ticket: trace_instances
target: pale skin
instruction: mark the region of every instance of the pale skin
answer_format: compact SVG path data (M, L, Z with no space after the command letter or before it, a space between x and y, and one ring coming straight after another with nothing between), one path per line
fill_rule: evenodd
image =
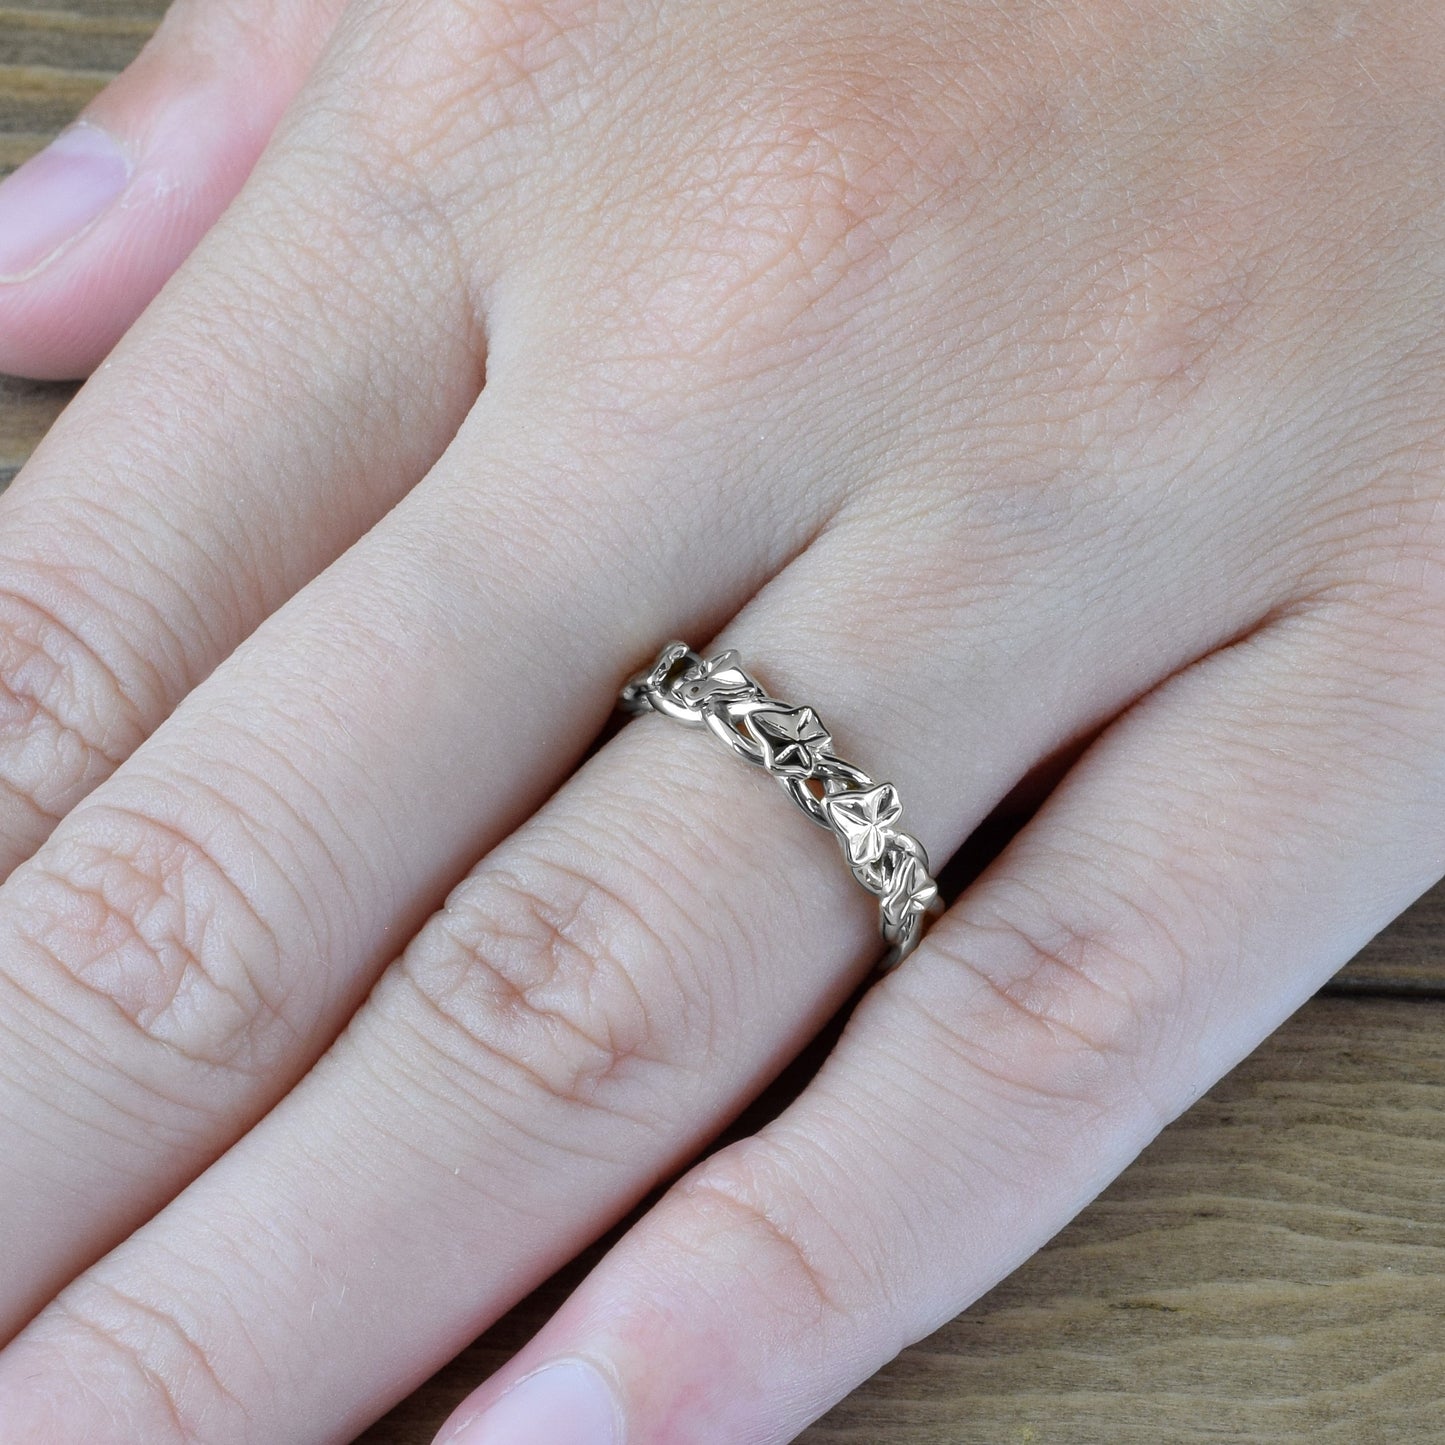
M603 1383L605 1411L507 1420L508 1439L624 1445L777 1445L1016 1266L1445 868L1445 523L1441 511L1445 12L1417 4L848 0L353 0L348 7L180 0L149 49L87 112L132 162L128 190L53 258L0 288L0 367L47 376L99 368L0 502L0 1161L0 1442L247 1445L347 1440L649 1192L681 1173L543 1329L442 1431L481 1441L485 1406L549 1361L580 1357ZM818 708L846 757L898 785L906 823L940 865L1022 779L1050 779L1036 815L858 1007L816 1079L762 1131L709 1154L707 1145L869 974L877 913L826 837L712 739L655 716L633 721L578 768L626 676L675 635L708 652L730 645L777 695Z

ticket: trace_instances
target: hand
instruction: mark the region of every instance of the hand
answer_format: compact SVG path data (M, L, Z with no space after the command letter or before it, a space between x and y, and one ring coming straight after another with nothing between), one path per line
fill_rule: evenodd
M9 186L30 206L32 256L0 301L7 366L54 373L93 361L225 197L312 55L325 49L248 183L81 393L0 503L0 829L9 877L0 893L0 1321L0 1442L272 1444L346 1439L701 1150L864 980L877 956L876 911L829 839L712 739L655 716L634 720L578 767L627 676L671 636L738 653L775 695L817 708L845 757L897 785L907 826L941 865L1006 797L1052 783L1038 814L859 1005L819 1075L776 1120L688 1168L525 1349L457 1414L459 1445L780 1442L1015 1266L1445 867L1440 452L1442 19L1423 7L867 3L353 0L325 46L326 7L241 19L192 3L92 113L129 158L107 161L99 128ZM65 176L126 188L45 264ZM243 136L239 100L269 86Z

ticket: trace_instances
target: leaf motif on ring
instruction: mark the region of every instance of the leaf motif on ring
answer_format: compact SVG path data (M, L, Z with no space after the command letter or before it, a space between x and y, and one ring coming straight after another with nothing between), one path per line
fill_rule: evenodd
M736 649L728 649L686 669L677 680L676 689L681 698L689 705L696 706L711 697L746 695L758 690L755 682L741 667Z
M899 854L890 876L888 892L882 903L883 914L895 927L902 926L907 920L909 914L920 914L927 910L939 896L938 885L918 858L907 852Z
M811 706L754 710L747 714L746 723L762 749L764 765L771 771L786 777L807 777L815 770L819 754L830 747L833 739Z
M887 847L891 827L901 815L902 807L896 790L891 783L883 783L866 790L848 790L829 795L822 800L823 811L844 845L849 862L856 867L876 863Z

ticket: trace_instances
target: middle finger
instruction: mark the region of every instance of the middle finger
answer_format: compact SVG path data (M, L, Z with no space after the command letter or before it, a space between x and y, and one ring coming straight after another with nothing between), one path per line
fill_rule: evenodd
M67 817L42 849L0 887L0 1013L6 1036L0 1078L0 1156L7 1164L0 1223L8 1264L0 1279L0 1338L86 1263L161 1205L282 1094L336 1032L378 970L471 861L527 813L570 767L608 712L614 678L672 618L702 630L717 623L817 524L818 497L758 524L758 509L718 503L689 513L658 505L658 469L686 478L683 457L597 445L602 427L589 414L565 419L555 404L538 425L505 374L495 377L441 464L384 522L252 636L119 771Z

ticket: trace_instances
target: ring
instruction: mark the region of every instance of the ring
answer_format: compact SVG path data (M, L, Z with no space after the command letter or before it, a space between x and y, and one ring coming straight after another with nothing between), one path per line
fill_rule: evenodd
M835 754L832 737L814 709L794 706L770 696L740 665L737 652L729 649L706 660L678 640L664 647L651 667L632 676L620 691L618 706L630 715L654 711L690 726L705 726L742 758L770 773L811 821L833 833L856 879L880 900L880 933L889 950L878 966L883 973L899 964L916 946L930 916L942 910L938 886L930 871L926 850L916 838L896 826L902 806L892 783L879 783Z

